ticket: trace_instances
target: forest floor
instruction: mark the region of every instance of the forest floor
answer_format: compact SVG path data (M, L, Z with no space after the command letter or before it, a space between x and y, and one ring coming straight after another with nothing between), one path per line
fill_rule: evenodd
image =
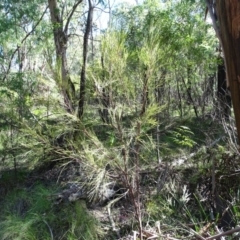
M238 167L240 163L239 155L228 149L220 136L206 145L202 145L192 151L184 152L165 157L160 161L144 167L139 170L139 197L133 200L128 194L128 189L112 177L112 181L99 186L98 196L91 197L83 180L82 165L80 161L56 162L42 165L30 171L22 168L14 169L2 169L0 177L0 239L110 239L167 239L171 240L186 239L240 239L239 231L240 205L239 188L240 176ZM136 216L136 205L141 211L141 235L139 231L139 220ZM117 173L113 171L113 175Z

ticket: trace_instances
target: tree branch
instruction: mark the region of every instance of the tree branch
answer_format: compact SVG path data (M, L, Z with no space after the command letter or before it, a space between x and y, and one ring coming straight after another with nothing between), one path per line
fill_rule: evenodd
M236 228L223 232L214 236L209 237L204 240L209 240L218 239L220 237L224 236L229 235L236 232L240 232L240 227L236 227Z
M67 36L68 28L69 24L72 17L76 9L80 3L82 3L83 0L80 0L73 6L68 18L67 17L67 21L64 28L64 32Z

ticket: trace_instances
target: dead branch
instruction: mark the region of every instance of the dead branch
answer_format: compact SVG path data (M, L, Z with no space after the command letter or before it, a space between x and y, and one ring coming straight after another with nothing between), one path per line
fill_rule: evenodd
M232 234L236 232L240 232L240 227L236 227L236 228L229 230L213 236L209 237L203 240L209 240L218 239L219 237L226 236Z

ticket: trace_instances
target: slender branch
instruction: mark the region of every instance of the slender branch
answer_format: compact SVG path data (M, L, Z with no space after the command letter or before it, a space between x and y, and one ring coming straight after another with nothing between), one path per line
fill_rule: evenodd
M83 0L80 0L73 6L68 18L67 17L67 21L65 25L64 30L64 31L66 35L68 31L68 27L71 19L76 9L80 3L82 3Z
M107 11L101 8L95 6L94 9L97 9L105 13L111 13L111 11Z

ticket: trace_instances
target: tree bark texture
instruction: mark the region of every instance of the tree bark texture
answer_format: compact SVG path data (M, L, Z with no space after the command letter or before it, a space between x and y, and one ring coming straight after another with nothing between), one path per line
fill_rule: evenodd
M230 89L233 107L235 117L239 143L240 143L240 0L207 0L208 9L213 20L213 24L218 36L221 43L224 55L225 64L227 75L227 82Z

